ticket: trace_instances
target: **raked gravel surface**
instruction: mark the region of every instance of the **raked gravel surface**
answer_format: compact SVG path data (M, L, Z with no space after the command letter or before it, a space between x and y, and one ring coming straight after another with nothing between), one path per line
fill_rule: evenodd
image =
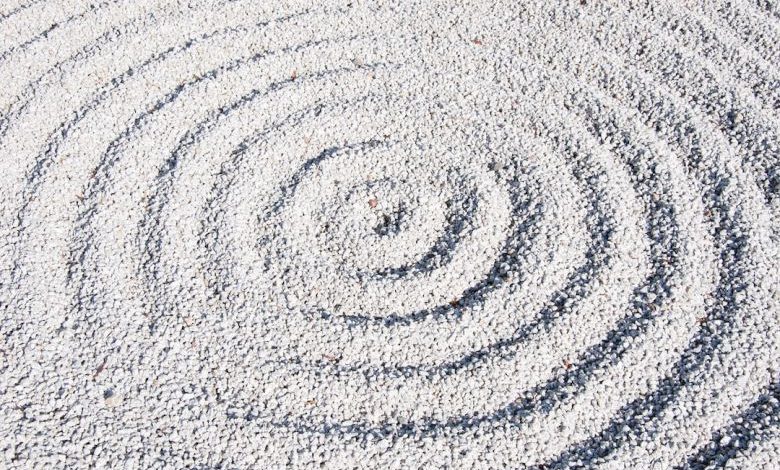
M559 1L0 0L0 469L462 468L778 469L780 457L780 8L774 0Z

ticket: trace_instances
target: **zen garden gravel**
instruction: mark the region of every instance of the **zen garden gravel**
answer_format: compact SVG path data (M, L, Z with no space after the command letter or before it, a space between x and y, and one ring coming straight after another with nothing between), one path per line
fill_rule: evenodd
M0 469L487 468L577 469L780 468L780 6L775 0L558 1L0 0Z

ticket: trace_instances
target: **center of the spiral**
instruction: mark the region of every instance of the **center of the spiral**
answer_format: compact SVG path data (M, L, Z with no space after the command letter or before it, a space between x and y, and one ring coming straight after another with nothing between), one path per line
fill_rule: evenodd
M391 214L383 214L381 217L381 222L374 227L374 232L380 236L392 236L398 234L401 230L401 225L403 218L403 214L400 212L396 212Z
M442 165L433 171L415 167L420 149L412 145L352 146L328 152L305 163L293 174L273 217L259 228L272 231L261 239L271 241L265 263L282 283L279 288L313 308L353 315L390 316L448 304L489 272L507 234L511 204L506 191L489 172L477 165L467 167Z
M337 263L352 266L359 272L377 271L393 266L399 266L413 262L442 230L441 210L439 198L425 185L385 176L335 188L335 195L322 205L321 220L330 227L330 231L320 231L319 242Z

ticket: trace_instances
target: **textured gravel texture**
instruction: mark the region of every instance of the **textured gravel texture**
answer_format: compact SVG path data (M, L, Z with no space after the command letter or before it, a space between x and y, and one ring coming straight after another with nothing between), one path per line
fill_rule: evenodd
M714 468L777 469L780 456L780 9L775 1L502 1L0 0L0 468L591 468L627 469Z

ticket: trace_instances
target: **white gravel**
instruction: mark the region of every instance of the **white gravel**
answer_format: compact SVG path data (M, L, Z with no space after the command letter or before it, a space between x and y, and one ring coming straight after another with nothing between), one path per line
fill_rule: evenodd
M780 450L780 10L775 0L699 1L500 1L2 0L0 12L0 468L592 468L777 468Z

